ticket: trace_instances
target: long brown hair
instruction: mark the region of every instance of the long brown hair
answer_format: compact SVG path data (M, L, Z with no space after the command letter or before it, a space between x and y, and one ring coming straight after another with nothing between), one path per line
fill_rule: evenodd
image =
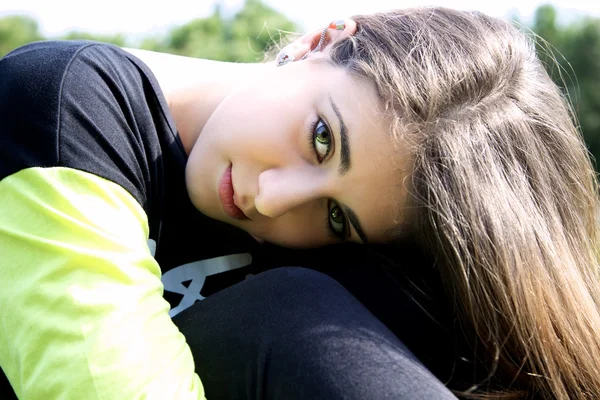
M419 243L434 259L465 328L473 333L479 347L486 349L488 370L502 379L503 389L494 393L482 386L470 395L490 398L533 397L568 399L600 399L600 297L598 213L600 209L594 169L567 100L543 69L530 38L509 23L474 12L462 12L439 8L422 8L353 17L358 25L357 35L334 44L328 49L332 62L374 83L384 109L394 121L392 131L402 143L411 145L414 160L410 183L406 186L412 206L408 210L410 225Z

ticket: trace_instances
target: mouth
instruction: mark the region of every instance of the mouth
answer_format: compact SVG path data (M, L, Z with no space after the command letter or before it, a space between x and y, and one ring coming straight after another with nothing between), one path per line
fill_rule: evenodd
M234 201L234 192L232 180L232 166L230 163L228 167L225 171L221 179L218 192L222 207L225 213L230 217L239 220L244 220L248 218L239 207L237 207Z

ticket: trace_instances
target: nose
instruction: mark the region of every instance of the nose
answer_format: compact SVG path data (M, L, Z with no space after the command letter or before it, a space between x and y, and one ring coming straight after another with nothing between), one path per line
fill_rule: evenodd
M259 186L259 191L255 201L255 207L259 213L268 217L273 218L279 217L294 208L313 200L326 197L330 190L331 183L326 171L312 166L298 166L294 167L274 168L262 172L259 176L258 182Z

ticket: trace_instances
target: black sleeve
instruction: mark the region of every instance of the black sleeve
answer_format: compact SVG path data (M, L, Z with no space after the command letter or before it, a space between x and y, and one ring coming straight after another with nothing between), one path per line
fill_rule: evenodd
M0 132L0 180L22 169L34 167L68 167L95 174L118 184L130 192L143 207L150 219L161 209L163 175L162 148L171 147L178 139L163 96L151 71L140 61L116 46L85 41L47 41L26 45L10 53L0 61L0 118L3 122Z

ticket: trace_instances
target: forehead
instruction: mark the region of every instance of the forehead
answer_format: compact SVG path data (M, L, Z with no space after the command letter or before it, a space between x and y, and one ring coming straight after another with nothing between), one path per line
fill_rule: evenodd
M374 85L365 79L353 76L340 69L330 74L328 89L328 95L336 104L347 128L352 164L347 174L341 177L336 199L355 212L370 242L384 242L390 239L387 234L395 228L403 219L407 191L405 185L410 168L410 160L409 147L391 132L391 118L383 112Z

